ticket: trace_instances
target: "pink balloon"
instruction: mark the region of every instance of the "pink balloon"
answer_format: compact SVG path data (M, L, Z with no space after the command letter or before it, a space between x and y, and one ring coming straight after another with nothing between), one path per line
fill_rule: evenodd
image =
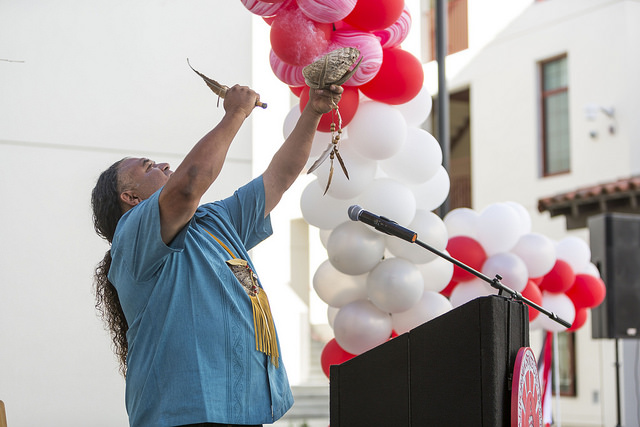
M279 12L271 24L270 35L271 47L281 60L293 65L304 66L309 64L319 57L328 52L332 29L330 24L312 21L297 8L287 8Z
M302 73L303 66L297 66L289 64L283 61L277 56L273 50L271 49L269 59L272 70L278 79L290 86L304 86L306 85L304 77Z
M276 14L281 8L283 6L283 2L274 3L266 1L254 0L241 0L242 4L252 13L261 16L272 16Z
M390 48L398 46L405 40L411 27L412 21L409 10L405 4L403 12L395 23L388 27L382 30L373 31L373 34L378 37L383 48Z
M313 20L322 23L331 23L339 21L349 15L354 8L358 0L297 0L298 6L303 13Z
M359 31L342 30L333 32L332 43L340 47L353 47L358 48L361 53L361 62L358 68L354 74L345 84L345 86L359 86L372 80L379 71L383 60L383 51L380 42L376 36L370 33Z

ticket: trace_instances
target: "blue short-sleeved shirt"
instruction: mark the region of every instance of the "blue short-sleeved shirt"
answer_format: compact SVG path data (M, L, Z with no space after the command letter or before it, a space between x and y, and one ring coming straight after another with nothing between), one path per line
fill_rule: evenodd
M161 240L158 198L161 190L129 211L120 219L111 248L113 261L109 273L109 279L115 286L129 326L126 389L126 405L131 425L158 427L207 422L241 424L272 423L283 415L294 403L282 359L277 369L266 355L256 350L250 299L225 262L231 257L207 232L211 232L234 252L235 256L250 261L247 251L272 233L269 216L264 217L265 198L263 181L259 176L225 200L200 206L191 220L168 246Z

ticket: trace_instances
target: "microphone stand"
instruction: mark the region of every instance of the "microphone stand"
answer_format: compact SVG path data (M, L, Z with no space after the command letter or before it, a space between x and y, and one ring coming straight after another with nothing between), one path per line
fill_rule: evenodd
M522 302L542 313L554 321L567 328L571 328L571 324L554 313L549 311L530 300L525 297L520 293L511 289L500 282L502 277L498 274L492 279L480 272L470 267L450 256L417 239L416 238L415 243L440 257L445 259L472 274L490 284L491 286L499 291L498 295L503 296L503 292L509 294L512 299Z

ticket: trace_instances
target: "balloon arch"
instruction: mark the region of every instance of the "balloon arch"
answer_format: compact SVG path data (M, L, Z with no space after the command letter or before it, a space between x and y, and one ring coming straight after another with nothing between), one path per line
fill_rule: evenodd
M596 267L590 261L590 247L581 239L569 237L557 242L531 230L531 219L525 208L514 202L493 203L480 211L464 208L454 209L442 219L432 212L444 202L450 189L449 175L442 165L442 151L435 138L420 127L432 111L431 97L424 85L423 67L419 60L401 47L411 27L411 15L403 0L240 0L251 13L261 16L270 27L270 65L277 78L289 86L300 101L285 118L284 133L287 137L309 98L301 69L319 57L339 47L357 47L363 60L356 73L344 85L345 91L339 105L344 131L339 150L349 171L350 179L339 173L334 174L330 188L323 194L329 174L329 164L324 164L313 173L318 177L304 189L300 201L304 220L319 228L328 256L314 274L313 285L318 295L328 306L328 319L335 336L324 348L321 357L322 370L329 376L329 366L343 362L477 297L498 292L485 282L418 246L378 232L360 223L346 220L347 208L355 203L417 231L420 240L490 277L500 274L504 284L573 324L570 330L577 330L585 323L588 310L600 304L605 296L605 286ZM328 113L317 128L310 159L316 159L331 140L330 131L331 117ZM560 332L564 327L530 309L530 328Z

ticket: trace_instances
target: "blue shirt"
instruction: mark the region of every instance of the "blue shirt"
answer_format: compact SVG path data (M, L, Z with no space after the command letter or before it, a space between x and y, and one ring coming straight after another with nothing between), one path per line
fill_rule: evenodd
M265 198L263 181L259 176L225 200L200 206L191 220L168 246L161 240L158 198L161 190L126 213L119 221L111 249L113 261L108 276L116 288L129 328L127 334L128 345L126 391L126 404L131 426L149 426L158 427L207 422L239 424L273 423L291 407L293 399L281 358L277 369L266 355L256 350L251 303L248 296L225 262L231 256L207 232L211 232L234 252L236 257L248 260L253 270L247 251L272 234L270 218L264 216Z

